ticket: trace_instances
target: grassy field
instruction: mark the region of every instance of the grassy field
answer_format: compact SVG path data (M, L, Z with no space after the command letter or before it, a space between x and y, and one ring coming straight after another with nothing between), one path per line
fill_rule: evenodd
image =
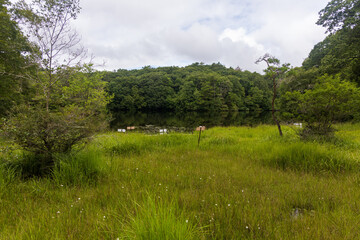
M197 145L197 134L144 135L137 133L128 134L110 133L97 136L86 148L71 155L58 156L60 160L51 177L22 180L18 169L0 167L0 239L182 239L358 239L360 235L360 125L337 125L338 130L335 141L323 143L300 141L292 128L284 127L284 138L279 137L274 126L214 128L203 132L200 146ZM23 162L24 156L20 151L10 152L5 149L0 154L0 158Z

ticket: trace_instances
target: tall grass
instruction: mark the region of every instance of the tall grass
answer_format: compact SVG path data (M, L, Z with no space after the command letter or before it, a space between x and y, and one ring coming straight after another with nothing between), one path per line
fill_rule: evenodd
M275 145L267 146L262 149L261 159L267 166L274 166L287 171L288 169L303 172L321 173L324 172L338 173L346 171L356 171L360 170L360 162L350 158L343 152L328 146L322 146L316 143L302 142L295 143L291 143L282 145Z
M0 194L0 239L190 239L357 239L360 234L359 224L360 202L360 176L358 172L360 149L356 147L360 142L360 125L340 125L336 142L301 142L292 128L284 127L284 137L280 138L275 126L213 128L203 132L200 146L197 145L198 134L145 135L136 133L126 134L111 133L100 135L89 145L77 154L60 156L51 178L36 178L25 181L13 175L0 175L1 183L6 182Z
M97 152L93 150L87 149L88 150L80 153L72 154L66 154L57 156L57 161L52 174L53 181L58 185L77 186L83 186L96 184L101 174L102 169L101 164L101 153Z
M4 194L12 183L16 180L17 177L15 169L14 169L11 167L7 166L3 163L0 162L0 199L3 193Z
M175 202L167 202L149 195L140 203L135 203L135 214L129 211L128 216L128 221L123 226L119 234L122 239L155 240L162 239L169 239L198 240L203 239L202 230L189 220L184 213Z

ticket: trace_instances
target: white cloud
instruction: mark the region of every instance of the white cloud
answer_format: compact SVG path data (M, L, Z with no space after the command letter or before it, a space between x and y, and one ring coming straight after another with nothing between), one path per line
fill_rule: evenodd
M82 11L75 25L82 36L84 44L95 56L97 61L105 60L107 69L130 68L137 68L147 65L157 66L180 65L186 65L195 62L203 62L207 63L220 62L226 65L260 72L263 67L255 65L254 61L266 52L274 55L284 62L289 62L294 65L300 65L313 46L324 38L325 29L315 25L318 11L325 7L328 0L224 0L220 1L210 0L154 0L150 1L140 0L127 1L123 0L87 0L82 2Z

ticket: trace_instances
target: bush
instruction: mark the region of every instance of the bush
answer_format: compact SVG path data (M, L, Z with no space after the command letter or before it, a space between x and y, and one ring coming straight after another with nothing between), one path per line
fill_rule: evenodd
M6 123L4 128L6 136L11 139L25 150L33 153L33 157L39 161L36 165L42 166L41 170L48 172L47 169L51 169L55 164L55 155L61 153L68 153L72 150L74 146L87 142L93 134L106 126L105 115L98 115L81 107L71 106L60 109L57 111L47 112L46 109L26 106L22 106L17 108L16 112Z
M360 91L355 84L344 80L341 80L339 75L333 76L325 75L318 79L318 83L311 89L302 94L297 91L291 93L287 92L282 98L281 105L286 113L282 115L293 120L305 123L304 126L304 130L300 132L300 136L304 138L310 138L313 136L319 136L332 137L335 129L332 127L335 122L349 120L355 117L359 111L360 103Z

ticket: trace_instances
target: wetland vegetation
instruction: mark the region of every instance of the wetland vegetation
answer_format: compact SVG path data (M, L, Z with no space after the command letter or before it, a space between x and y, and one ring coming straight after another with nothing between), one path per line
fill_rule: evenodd
M325 27L330 34L313 48L302 67L292 67L267 54L258 60L267 62L267 67L262 74L226 67L219 63L209 64L195 63L185 67L146 67L134 70L96 71L91 64L84 64L85 50L79 46L80 39L70 24L80 12L79 0L52 0L14 1L0 0L0 239L245 239L357 239L360 234L359 224L360 202L360 120L359 2L354 0L345 1L331 0L320 13L317 24ZM185 128L184 132L168 131L164 134L132 132L120 133L109 129L154 125L161 127ZM201 134L193 130L200 125L207 127ZM276 126L269 123L270 110Z
M284 127L284 137L280 137L275 126L213 128L202 133L202 142L197 146L197 134L174 133L165 135L148 135L137 133L107 133L98 135L91 143L77 153L57 156L59 160L51 175L46 178L33 178L25 180L16 166L29 167L34 159L28 158L28 164L2 168L0 174L1 189L0 204L0 239L191 239L355 239L359 235L358 216L360 209L359 173L360 165L359 158L360 128L358 124L345 124L336 126L339 130L332 142L301 142L293 127ZM2 151L1 158L10 153L12 159L24 159L22 152L10 152Z

